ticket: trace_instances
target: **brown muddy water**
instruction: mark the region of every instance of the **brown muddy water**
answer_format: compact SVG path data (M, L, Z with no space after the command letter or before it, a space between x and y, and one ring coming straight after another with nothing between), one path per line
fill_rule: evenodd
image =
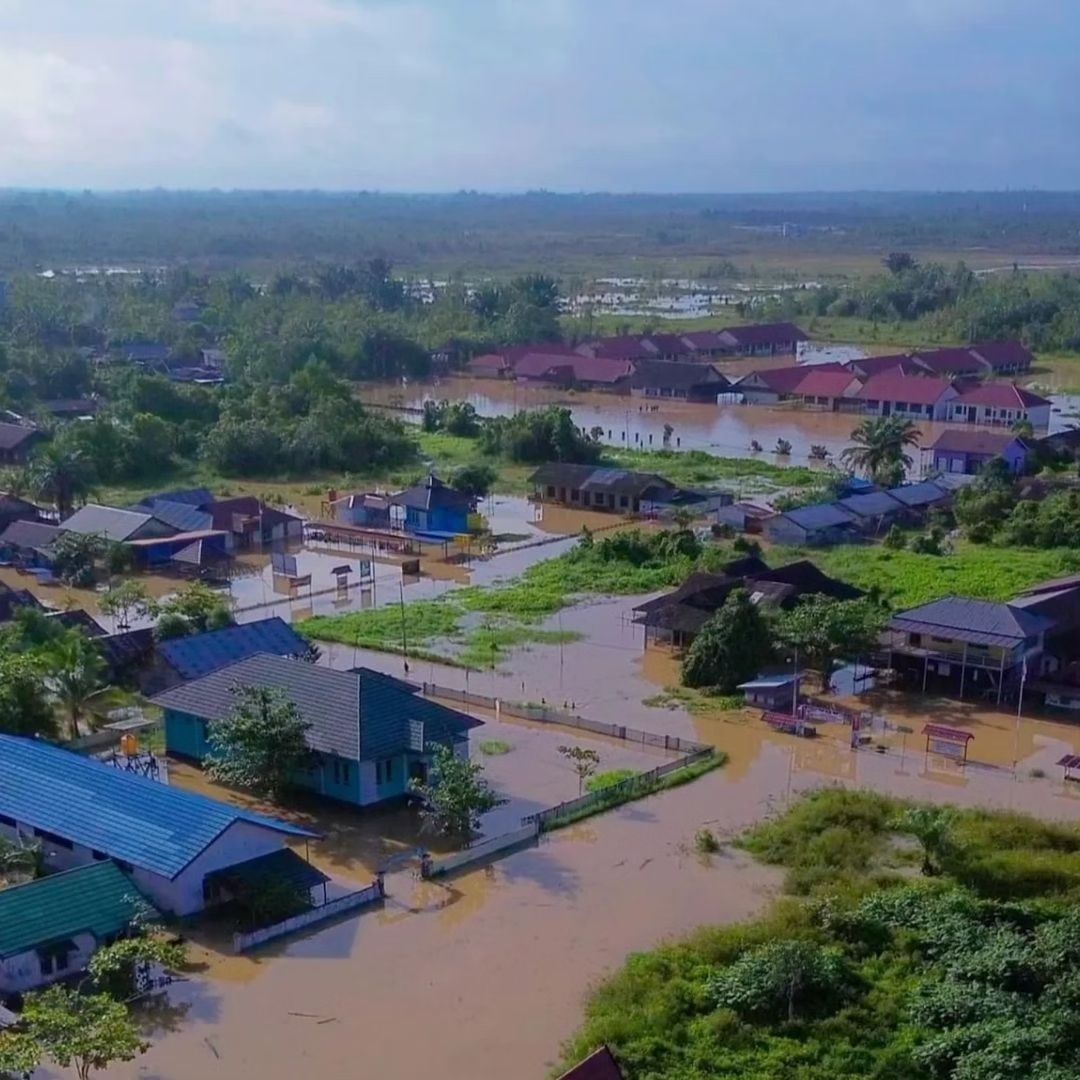
M724 457L757 458L778 464L814 464L809 458L811 445L822 444L835 459L850 443L850 434L862 416L781 406L701 404L667 400L648 400L596 392L578 392L493 380L447 378L427 383L395 384L362 384L357 392L363 401L418 409L430 398L470 402L482 417L508 415L553 403L569 407L575 423L587 431L599 426L604 432L602 441L610 445L640 449L661 449L666 423L674 427L671 448L705 450ZM1060 395L1052 398L1056 406L1050 429L1054 431L1070 426L1066 413L1075 411L1078 400ZM923 446L927 446L949 425L939 422L919 422ZM792 444L791 457L778 457L771 452L780 437ZM790 357L755 364L759 367L791 366ZM749 449L755 439L764 449L758 454Z
M385 905L247 957L230 957L204 935L195 955L206 967L171 992L181 1018L136 1062L109 1071L115 1078L292 1080L301 1075L412 1080L435 1069L449 1080L478 1076L543 1078L577 1024L588 989L633 952L700 925L749 918L778 891L779 875L731 850L704 861L692 849L693 835L702 826L730 838L816 785L846 783L932 801L1014 808L1054 819L1080 820L1080 794L1064 785L1050 762L1080 744L1080 728L933 699L874 692L858 702L892 722L916 728L929 719L971 727L973 764L966 769L925 751L920 736L883 732L871 748L852 752L842 725L824 725L819 740L801 740L768 731L752 711L696 715L641 703L677 677L677 658L660 649L642 650L641 630L628 622L634 598L582 604L561 614L563 627L587 635L571 647L540 646L513 655L506 672L482 673L425 665L413 676L513 698L572 704L586 716L710 741L730 754L730 764L689 784L581 823L476 871L433 885L395 874ZM518 808L576 791L576 781L551 754L555 741L582 742L581 735L510 723L481 727L473 742L498 737L515 745L508 755L483 759L497 785L513 788ZM373 859L416 843L416 833L399 815L350 815L324 807L298 809L328 833L311 856L345 881L367 880ZM323 662L398 670L399 658L328 647ZM176 768L176 782L199 786L202 777Z

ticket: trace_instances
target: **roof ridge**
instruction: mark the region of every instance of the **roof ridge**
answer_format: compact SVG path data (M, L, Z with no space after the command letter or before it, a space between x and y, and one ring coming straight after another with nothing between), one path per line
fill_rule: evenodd
M108 867L127 878L128 877L112 858L97 860L88 863L84 863L61 870L47 873L27 880L4 886L0 891L0 902L5 897L18 890L46 882L51 883L58 879L99 868Z

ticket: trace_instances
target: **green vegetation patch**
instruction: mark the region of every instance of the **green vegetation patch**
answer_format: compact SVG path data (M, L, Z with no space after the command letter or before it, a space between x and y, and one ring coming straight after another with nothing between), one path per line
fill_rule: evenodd
M778 559L810 558L824 571L868 591L877 589L893 608L906 609L949 595L999 601L1011 599L1021 591L1041 581L1080 571L1080 552L1065 548L1037 549L991 546L959 541L954 554L938 556L865 545L843 545L832 548L801 551L780 549L775 552Z
M480 752L486 756L501 756L511 752L514 748L512 744L504 740L494 739L482 740L478 745Z
M608 789L629 779L638 774L632 769L625 768L605 771L594 776L586 781L585 786L587 792L594 793Z
M624 969L593 992L581 1031L567 1045L564 1067L580 1060L598 1044L609 1044L629 1080L798 1077L803 1080L1000 1080L1013 1076L1071 1077L1080 1070L1080 1034L1073 1019L1080 992L1075 966L1080 960L1080 830L1012 813L914 805L870 792L829 789L806 796L785 814L752 830L741 843L756 856L787 869L788 887L804 899L783 899L755 922L703 929L684 941L631 957Z

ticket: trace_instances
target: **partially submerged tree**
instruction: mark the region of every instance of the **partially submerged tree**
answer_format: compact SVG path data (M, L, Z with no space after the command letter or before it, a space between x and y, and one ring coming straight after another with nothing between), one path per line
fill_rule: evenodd
M175 972L185 964L186 952L182 943L166 938L160 931L145 927L140 932L99 949L91 958L87 966L95 989L119 1001L126 1001L135 995L151 989L152 971L156 968L167 973Z
M829 692L834 664L840 657L854 657L871 649L876 643L885 619L883 610L866 599L841 601L819 594L802 597L794 608L781 614L778 621L779 636L800 653L805 665L820 672L822 691Z
M600 756L594 749L577 746L562 745L557 748L559 754L567 759L579 779L579 796L583 793L585 782L596 773L600 763Z
M228 716L210 724L208 738L211 752L207 759L207 772L213 780L276 799L289 787L295 774L308 766L313 758L305 736L312 725L302 717L296 705L279 690L260 687L241 686L235 690L236 702Z
M115 1063L133 1060L150 1046L142 1039L126 1007L106 994L86 994L60 986L54 986L40 993L28 995L21 1017L25 1035L40 1049L42 1056L49 1058L62 1068L73 1068L78 1080L89 1080L92 1073L105 1070Z
M842 452L841 457L846 466L864 474L875 483L885 487L895 487L902 483L913 460L907 448L918 446L922 434L914 422L899 415L866 419L855 428L851 435L853 445Z
M72 532L63 532L50 546L54 574L66 584L78 587L85 587L93 584L95 576L95 565L105 552L108 544L98 535Z
M508 801L496 794L483 775L483 766L455 756L450 748L438 744L435 748L429 777L426 783L414 781L411 788L422 800L421 816L425 827L440 834L467 839L478 826L484 813Z
M108 589L100 598L99 605L103 613L114 618L119 629L128 629L132 614L142 618L152 616L156 610L156 605L146 588L142 583L134 579L127 579Z
M182 625L187 627L186 632L196 634L229 626L234 622L228 599L202 582L193 582L159 605L163 624L169 616L168 627L178 630ZM184 636L178 633L163 634L159 623L159 637Z
M689 687L716 687L720 693L731 694L739 684L754 678L772 655L771 629L745 589L736 589L729 594L724 604L705 625L695 638L683 662L682 682Z
M455 471L451 479L451 486L458 491L475 498L483 498L489 494L497 477L497 472L492 466L482 463L463 466Z

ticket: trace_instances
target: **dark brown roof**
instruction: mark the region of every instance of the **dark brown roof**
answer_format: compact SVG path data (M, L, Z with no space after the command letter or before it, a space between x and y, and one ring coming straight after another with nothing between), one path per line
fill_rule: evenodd
M586 1059L560 1077L560 1080L624 1080L623 1074L610 1050L606 1046L602 1046Z
M930 446L930 450L937 450L993 456L1001 454L1011 444L1024 441L1018 436L1010 432L980 430L967 427L944 430Z
M29 438L40 435L38 429L22 425L0 422L0 450L13 450L24 444Z
M714 387L718 392L729 385L728 381L713 365L675 361L653 360L640 360L635 362L635 368L630 385L635 388L669 388L689 391L695 387L704 386Z
M764 344L775 345L808 340L808 335L793 323L789 322L768 323L723 328L721 333L741 346Z

